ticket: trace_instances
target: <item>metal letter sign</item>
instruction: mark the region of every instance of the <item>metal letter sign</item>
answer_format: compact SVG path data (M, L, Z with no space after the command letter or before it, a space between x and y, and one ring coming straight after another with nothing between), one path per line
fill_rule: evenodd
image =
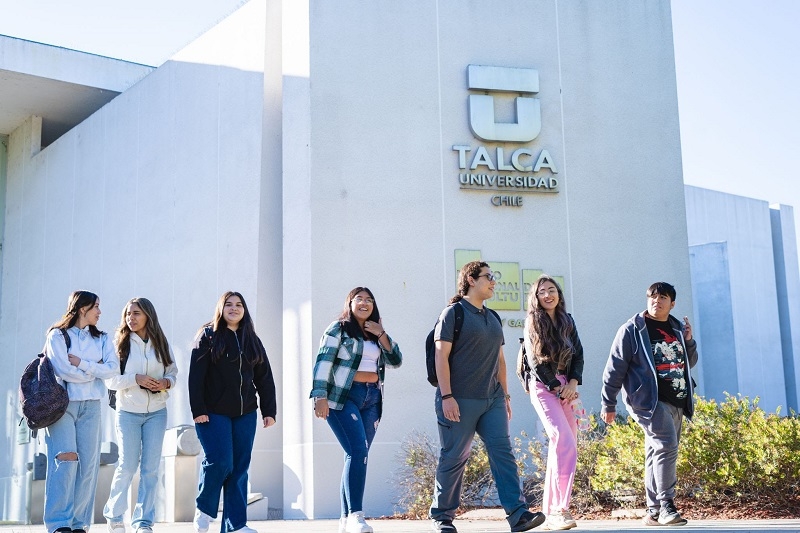
M528 142L536 138L541 130L541 112L539 99L530 97L516 96L516 109L517 119L516 123L495 123L494 97L490 95L469 95L470 127L475 136L486 141L517 142ZM539 82L538 71L534 69L468 65L468 88L473 89L498 92L539 93Z

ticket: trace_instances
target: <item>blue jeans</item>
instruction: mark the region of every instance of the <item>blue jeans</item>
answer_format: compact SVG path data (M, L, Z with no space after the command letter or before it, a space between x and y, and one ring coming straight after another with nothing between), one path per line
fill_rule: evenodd
M94 501L98 475L100 444L100 400L84 400L82 401L70 401L66 412L56 423L45 429L45 441L47 448L48 463L45 485L44 521L47 532L52 532L59 528L88 529L92 521ZM77 453L77 461L59 459L57 455L67 453Z
M132 514L131 524L134 530L143 527L152 527L155 519L155 498L162 447L167 421L167 410L164 408L152 413L133 413L119 410L116 419L116 429L121 451L118 465L115 471L110 490L109 498L102 512L107 520L121 522L128 505L128 494L133 478L141 463L140 479L138 489L137 502Z
M196 499L197 509L212 517L216 517L218 512L220 491L223 490L223 509L221 525L221 533L239 530L247 524L247 494L248 474L259 411L252 412L236 417L209 413L209 422L195 424L196 430L205 454L199 479L199 493Z
M346 401L342 410L330 410L327 421L337 439L345 452L345 458L340 490L342 516L363 510L363 498L366 480L368 452L375 435L380 418L381 394L378 383L353 382Z
M453 422L443 416L441 396L437 389L435 404L441 448L436 473L433 500L429 516L436 521L453 520L456 510L459 506L464 469L469 458L474 434L478 434L485 445L492 475L495 481L500 502L506 513L508 521L513 527L528 508L524 499L516 462L512 451L505 398L501 387L498 383L495 397L487 399L470 399L456 398L460 413L460 422Z

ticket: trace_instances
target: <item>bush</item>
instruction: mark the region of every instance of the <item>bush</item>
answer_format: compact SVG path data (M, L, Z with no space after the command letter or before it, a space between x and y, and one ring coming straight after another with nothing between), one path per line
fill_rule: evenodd
M769 414L758 408L758 399L728 396L724 402L706 401L697 397L693 422L684 424L678 461L678 495L700 502L732 501L779 507L782 501L797 502L800 491L800 420L795 416L781 417L778 412ZM614 425L599 424L592 415L590 431L578 434L578 462L573 491L572 507L579 514L602 507L642 507L644 503L644 437L641 428L632 419L619 417ZM403 466L394 477L400 492L397 507L413 517L426 518L431 503L439 444L426 434L414 432L405 439L401 448ZM465 472L461 511L477 507L498 505L497 496L484 445L476 437ZM527 500L533 507L540 506L547 451L546 439L531 438L523 432L513 443Z

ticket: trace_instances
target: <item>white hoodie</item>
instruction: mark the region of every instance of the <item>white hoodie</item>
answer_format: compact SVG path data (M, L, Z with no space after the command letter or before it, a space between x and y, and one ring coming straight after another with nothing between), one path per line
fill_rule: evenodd
M170 389L175 386L178 370L174 362L166 368L159 362L152 342L145 342L135 333L130 334L130 349L125 368L125 373L105 380L105 384L109 389L117 391L116 398L118 410L135 413L151 413L165 408L167 399L169 395L168 391L152 392L140 387L136 381L136 374L147 375L155 379L167 378L170 382ZM174 361L174 357L170 349L170 355Z

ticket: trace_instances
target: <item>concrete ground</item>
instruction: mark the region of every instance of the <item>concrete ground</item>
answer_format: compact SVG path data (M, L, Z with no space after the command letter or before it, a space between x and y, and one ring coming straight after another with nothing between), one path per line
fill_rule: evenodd
M578 527L571 531L649 531L674 529L682 533L721 532L758 532L775 531L800 533L800 519L792 520L715 520L691 521L684 527L644 527L640 520L608 520L586 521L578 520ZM261 533L338 533L338 520L319 519L317 520L286 520L252 521L247 524ZM368 523L374 528L375 533L432 533L430 520L422 520L368 519ZM504 533L510 531L505 521L485 517L471 518L461 517L454 522L460 533ZM155 533L195 533L191 523L157 523L154 528ZM43 525L0 525L0 533L44 533ZM106 533L105 525L95 525L89 533ZM217 533L220 522L213 522L208 533ZM538 527L532 532L541 531Z

